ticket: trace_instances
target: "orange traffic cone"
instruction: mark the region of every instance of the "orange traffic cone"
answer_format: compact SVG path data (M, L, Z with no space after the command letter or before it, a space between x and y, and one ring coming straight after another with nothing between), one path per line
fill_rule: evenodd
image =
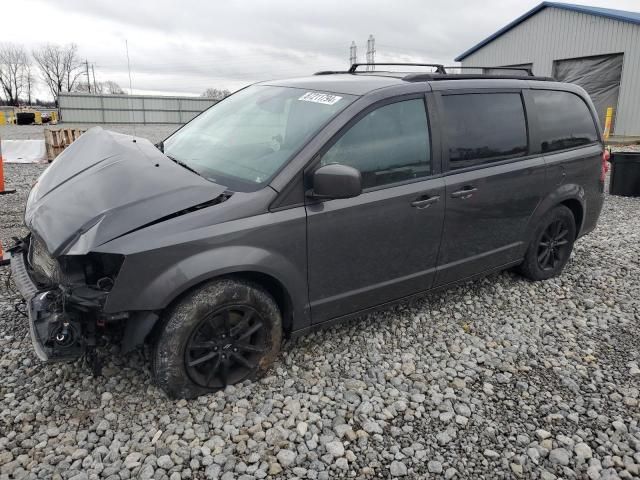
M5 258L1 242L0 243L0 266L8 265L10 263L10 259L9 258Z
M14 190L6 190L5 188L4 177L3 165L2 148L2 143L0 138L0 194L4 194L13 193L15 192L15 188ZM1 246L0 248L0 254L1 252Z

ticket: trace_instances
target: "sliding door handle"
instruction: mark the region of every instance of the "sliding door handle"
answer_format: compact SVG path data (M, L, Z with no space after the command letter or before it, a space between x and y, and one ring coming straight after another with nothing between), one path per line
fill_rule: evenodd
M451 193L451 197L453 198L457 198L466 199L472 197L475 192L477 192L477 188L473 187L466 187L458 191Z
M431 196L433 197L424 198L426 197L421 197L411 203L411 206L420 209L426 208L433 204L438 202L440 197L438 196Z

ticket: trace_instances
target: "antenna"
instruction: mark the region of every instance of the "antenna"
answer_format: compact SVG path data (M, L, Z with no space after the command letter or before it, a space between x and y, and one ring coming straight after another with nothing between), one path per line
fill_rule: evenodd
M129 89L130 87L129 97L133 94L132 87L132 80L130 62L129 52L128 47L128 42L125 38L125 43L127 59L127 63L129 80ZM130 111L130 117L132 121L134 133L134 136L137 136L136 131L135 116L133 110L132 104L132 100L133 99L129 98Z

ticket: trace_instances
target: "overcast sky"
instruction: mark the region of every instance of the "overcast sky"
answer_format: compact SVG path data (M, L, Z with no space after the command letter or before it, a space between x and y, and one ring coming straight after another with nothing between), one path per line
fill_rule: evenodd
M3 0L1 39L23 44L30 49L43 41L62 43L75 42L82 58L94 64L97 80L113 80L128 89L125 38L129 46L134 92L188 95L199 94L209 87L234 90L253 82L267 79L305 75L321 70L347 68L351 40L358 44L358 60L364 61L368 34L376 36L376 61L437 62L453 65L453 58L539 3L535 0L315 0L244 0ZM587 0L574 3L636 11L640 10L640 0ZM38 93L43 96L44 89L40 86Z

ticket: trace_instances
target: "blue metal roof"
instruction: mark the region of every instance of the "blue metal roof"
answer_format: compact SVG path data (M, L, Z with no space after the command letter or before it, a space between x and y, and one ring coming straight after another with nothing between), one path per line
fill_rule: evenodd
M636 24L640 24L640 12L634 12L605 8L563 3L544 1L507 25L471 48L461 54L453 60L460 61L486 45L518 25L547 7L551 7L583 13Z

